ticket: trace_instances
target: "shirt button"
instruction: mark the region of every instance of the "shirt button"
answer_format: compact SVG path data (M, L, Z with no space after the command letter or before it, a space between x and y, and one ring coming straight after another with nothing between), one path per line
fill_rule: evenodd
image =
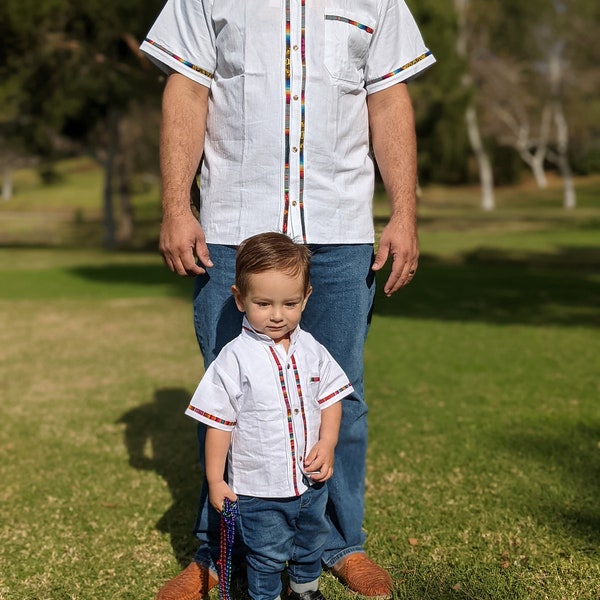
M298 95L294 95L293 98L293 100L297 101L299 98L299 96Z
M293 50L297 51L299 48L299 46L298 45L294 45L293 48Z
M293 200L295 201L292 201L292 206L295 206L293 207L297 206L297 201ZM289 364L288 367L289 369Z
M292 150L292 152L296 153L298 151L297 147L293 147Z
M295 414L298 414L299 413L299 409L296 408L294 411Z

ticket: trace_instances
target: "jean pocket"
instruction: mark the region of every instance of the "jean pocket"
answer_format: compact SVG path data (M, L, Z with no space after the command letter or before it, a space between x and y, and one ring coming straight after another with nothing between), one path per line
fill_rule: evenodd
M357 83L362 81L366 61L370 44L374 30L372 26L350 15L342 13L338 10L333 9L325 12L325 34L324 65L331 76L336 79Z

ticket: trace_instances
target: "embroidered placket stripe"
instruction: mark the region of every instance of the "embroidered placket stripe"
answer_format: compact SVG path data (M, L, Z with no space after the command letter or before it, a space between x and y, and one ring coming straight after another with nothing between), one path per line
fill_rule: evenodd
M292 355L291 360L294 373L298 397L299 397L301 415L303 427L304 443L304 458L306 457L306 453L309 449L307 448L308 440L308 427L307 425L305 409L302 391L299 373L297 367L294 355Z
M428 51L406 64L399 68L385 75L367 82L367 86L381 81L389 78L411 67L425 59L432 54L430 50Z
M351 385L349 382L348 384L337 390L333 392L327 396L323 398L318 400L318 404L322 404L326 402L332 398L338 395L342 392L350 387Z
M284 199L282 230L283 233L288 233L289 204L290 166L290 111L291 89L291 31L290 8L290 0L286 1L286 41L285 64L285 70L284 74L285 80L285 145L284 168Z
M296 458L296 447L294 434L292 412L285 382L284 370L273 347L268 347L271 353L278 369L279 379L284 401L286 406L288 429L290 444L293 481L294 491L296 496L300 495L297 479L296 468L297 461Z
M298 199L300 212L302 235L302 240L305 244L307 240L304 213L304 146L305 124L305 97L306 75L305 33L306 17L305 0L302 0L301 7L302 12L301 33L301 50L302 72L301 103L301 118L300 129L299 152L299 197Z
M366 31L368 33L372 34L374 31L374 29L366 25L351 19L337 15L332 15L328 14L324 16L326 20L341 21L357 27L362 30Z
M211 79L214 79L214 74L186 60L170 51L166 48L157 42L151 39L146 37L145 41L171 57L181 63L195 71L200 73Z
M228 421L206 412L198 408L191 404L190 404L187 409L198 414L210 420L220 424L232 427L236 425L236 422Z
M282 225L282 233L288 233L289 229L290 194L290 183L291 179L290 175L291 129L292 96L291 92L292 82L291 9L290 0L286 1L286 41L285 64L285 132L284 181L284 201ZM306 244L307 238L304 211L304 147L305 125L305 102L306 72L305 31L306 15L305 0L301 1L300 41L301 63L300 117L298 147L293 150L298 152L298 197L296 201L299 207L301 232L302 241Z

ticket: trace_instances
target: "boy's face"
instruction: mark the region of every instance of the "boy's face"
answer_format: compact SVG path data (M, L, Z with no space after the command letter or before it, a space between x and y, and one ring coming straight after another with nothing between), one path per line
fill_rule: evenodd
M277 270L272 270L249 275L247 292L243 297L235 285L232 290L238 309L246 314L247 320L256 331L269 336L276 344L289 339L290 333L297 327L309 296L312 290L305 294L303 278L299 276L293 276Z

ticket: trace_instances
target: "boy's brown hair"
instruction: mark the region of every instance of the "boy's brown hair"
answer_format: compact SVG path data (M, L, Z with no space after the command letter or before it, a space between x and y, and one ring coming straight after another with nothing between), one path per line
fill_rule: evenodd
M305 295L310 287L310 278L309 274L311 253L307 245L297 244L286 235L275 232L269 232L255 235L243 241L238 248L236 258L236 266L235 285L243 297L248 291L249 275L274 270L281 271L291 276L302 276Z

